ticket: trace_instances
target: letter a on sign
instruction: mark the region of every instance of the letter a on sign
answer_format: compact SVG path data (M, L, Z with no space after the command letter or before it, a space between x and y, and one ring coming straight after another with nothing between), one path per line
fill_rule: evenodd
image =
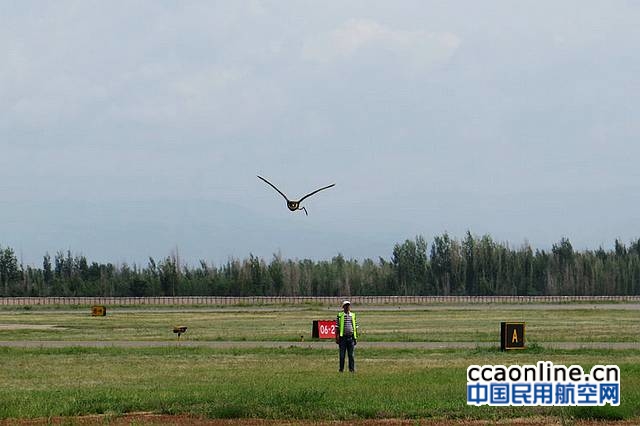
M501 350L516 349L525 349L525 322L501 322Z

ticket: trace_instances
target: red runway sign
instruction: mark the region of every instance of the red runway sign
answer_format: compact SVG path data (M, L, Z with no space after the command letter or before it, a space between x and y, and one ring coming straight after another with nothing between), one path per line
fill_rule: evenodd
M327 339L335 339L336 335L336 320L313 320L313 326L312 335L314 338Z

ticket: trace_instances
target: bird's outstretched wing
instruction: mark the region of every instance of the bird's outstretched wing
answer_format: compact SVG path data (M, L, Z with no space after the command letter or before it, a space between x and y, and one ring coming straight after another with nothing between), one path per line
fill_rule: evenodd
M281 195L282 195L288 203L289 200L286 195L282 192L275 186L267 180L264 178L258 175L257 176L258 178L262 180L269 185L274 189Z
M301 202L305 199L316 193L321 191L332 187L336 185L335 184L331 184L331 185L326 186L318 189L306 195L299 200L299 202Z

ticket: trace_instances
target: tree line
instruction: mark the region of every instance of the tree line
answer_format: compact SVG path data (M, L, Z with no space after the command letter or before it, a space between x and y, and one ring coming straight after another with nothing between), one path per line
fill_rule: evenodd
M568 239L563 238L548 251L534 249L527 242L516 248L493 240L489 235L475 236L468 231L463 239L458 240L445 233L435 237L429 245L422 235L394 245L391 257L365 260L345 259L340 253L330 260L284 259L277 253L268 261L250 254L246 259L229 259L226 263L215 265L202 260L196 266L182 265L176 252L161 260L149 259L146 265L90 262L85 256L59 251L52 258L48 253L43 256L42 267L21 264L12 248L0 246L0 297L31 296L35 297L72 296L134 297L153 296L315 296L382 295L608 295L640 295L640 238L627 245L616 239L613 249L576 251Z

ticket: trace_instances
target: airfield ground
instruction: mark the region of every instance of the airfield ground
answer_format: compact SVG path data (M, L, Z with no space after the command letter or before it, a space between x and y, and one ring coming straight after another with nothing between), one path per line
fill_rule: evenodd
M340 424L373 425L560 425L588 426L609 424L640 425L640 315L640 304L581 304L406 306L359 306L363 334L357 348L360 370L356 380L340 383L335 372L335 342L310 339L311 320L335 316L335 306L110 307L106 317L90 317L87 308L44 307L0 309L0 403L0 425L86 424L141 425L181 424L210 425L336 425ZM525 410L477 409L466 405L463 393L465 368L472 363L535 363L537 359L569 364L620 363L622 374L622 405L604 410ZM526 321L528 349L513 354L497 351L500 320ZM357 410L333 412L334 394L342 385L360 393ZM190 326L186 334L178 341L170 328L178 323ZM314 389L306 395L319 401L317 408L299 395L306 389Z

